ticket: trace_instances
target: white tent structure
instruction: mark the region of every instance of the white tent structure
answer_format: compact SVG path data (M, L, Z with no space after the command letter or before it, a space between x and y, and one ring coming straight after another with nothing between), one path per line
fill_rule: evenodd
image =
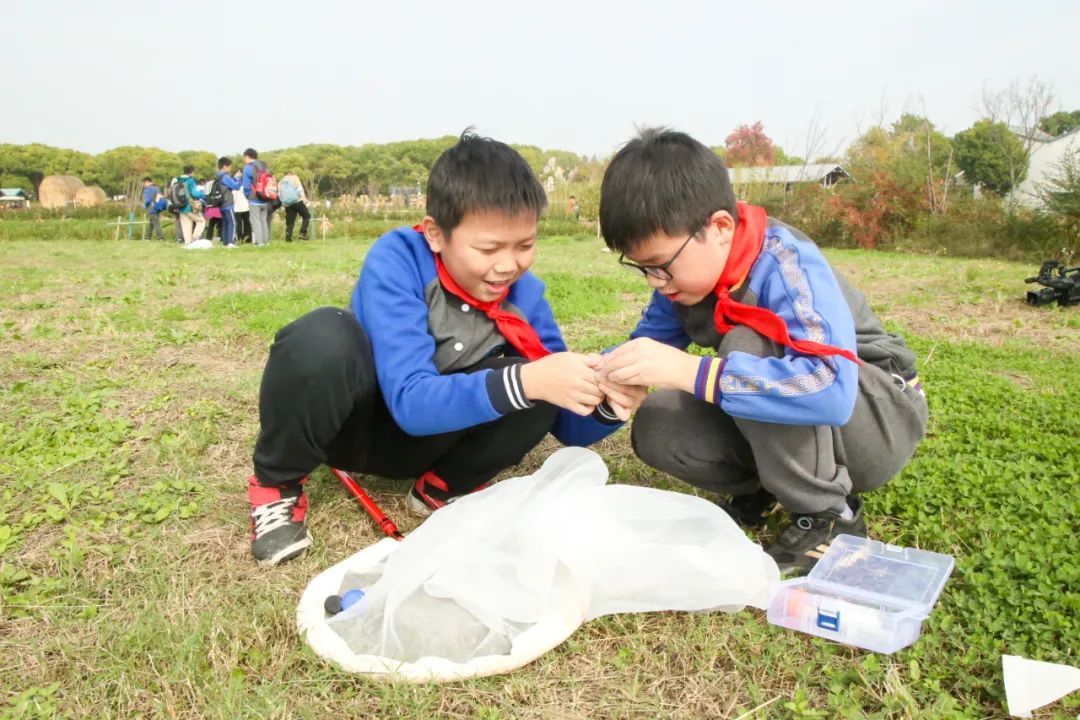
M1041 206L1042 202L1039 193L1041 187L1060 171L1061 164L1069 154L1080 152L1080 127L1070 132L1057 137L1046 136L1033 139L1032 149L1026 177L1012 192L1012 197L1016 202L1032 208Z
M840 165L833 163L817 163L815 164L775 166L741 167L729 168L729 174L734 187L743 187L749 185L766 185L783 186L785 191L790 190L792 186L797 184L814 183L828 188L842 180L850 178L849 173Z

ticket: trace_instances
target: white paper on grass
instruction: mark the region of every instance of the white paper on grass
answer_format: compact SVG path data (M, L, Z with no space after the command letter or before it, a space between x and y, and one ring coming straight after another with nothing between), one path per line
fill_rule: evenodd
M1031 660L1018 656L1002 655L1002 665L1007 704L1010 715L1018 717L1032 717L1031 711L1051 703L1080 688L1080 668L1071 667L1066 665Z
M616 613L669 610L738 610L747 605L763 608L779 576L776 563L712 502L685 494L625 485L606 485L607 469L598 454L582 448L566 448L554 453L534 475L507 480L438 511L402 542L384 539L323 572L309 583L298 608L298 625L316 653L349 671L416 681L442 681L510 672L560 644L585 620ZM358 585L367 592L362 602L328 620L322 607L326 597Z

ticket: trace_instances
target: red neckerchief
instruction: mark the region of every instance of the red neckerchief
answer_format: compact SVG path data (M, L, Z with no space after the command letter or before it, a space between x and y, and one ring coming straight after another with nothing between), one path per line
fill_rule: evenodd
M760 207L737 202L739 221L735 230L728 259L714 290L717 300L714 315L715 326L721 334L726 334L736 325L745 325L767 338L803 354L821 357L840 356L856 363L861 363L856 355L848 350L813 341L792 339L783 319L768 309L739 303L730 297L730 291L744 281L762 249L767 220L766 211Z
M483 313L493 321L501 335L530 362L549 355L550 351L544 347L535 329L525 320L512 312L502 309L501 304L509 292L509 286L496 301L481 302L469 294L456 283L447 270L439 254L435 254L434 258L439 279L444 289L473 308ZM423 234L423 225L416 225L413 229Z

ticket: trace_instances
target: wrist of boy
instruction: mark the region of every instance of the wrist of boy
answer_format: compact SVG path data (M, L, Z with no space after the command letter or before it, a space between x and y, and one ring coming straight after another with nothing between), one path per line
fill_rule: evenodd
M677 389L691 394L695 394L696 385L702 358L684 352L684 362L679 372Z
M720 381L726 362L726 357L716 357L706 356L700 358L696 368L693 388L691 391L694 396L709 403L719 404L721 400Z
M533 402L545 400L541 395L541 390L537 387L539 381L536 375L536 370L535 361L524 363L520 366L520 379L523 393L528 401Z

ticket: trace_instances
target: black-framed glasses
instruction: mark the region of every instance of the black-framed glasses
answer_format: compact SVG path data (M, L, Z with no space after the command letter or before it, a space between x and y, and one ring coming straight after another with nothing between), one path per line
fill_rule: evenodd
M673 276L668 269L694 237L699 233L696 231L690 234L686 240L669 260L659 265L642 265L626 259L624 254L621 253L618 262L624 267L641 272L644 277L652 276L666 282L672 280Z

